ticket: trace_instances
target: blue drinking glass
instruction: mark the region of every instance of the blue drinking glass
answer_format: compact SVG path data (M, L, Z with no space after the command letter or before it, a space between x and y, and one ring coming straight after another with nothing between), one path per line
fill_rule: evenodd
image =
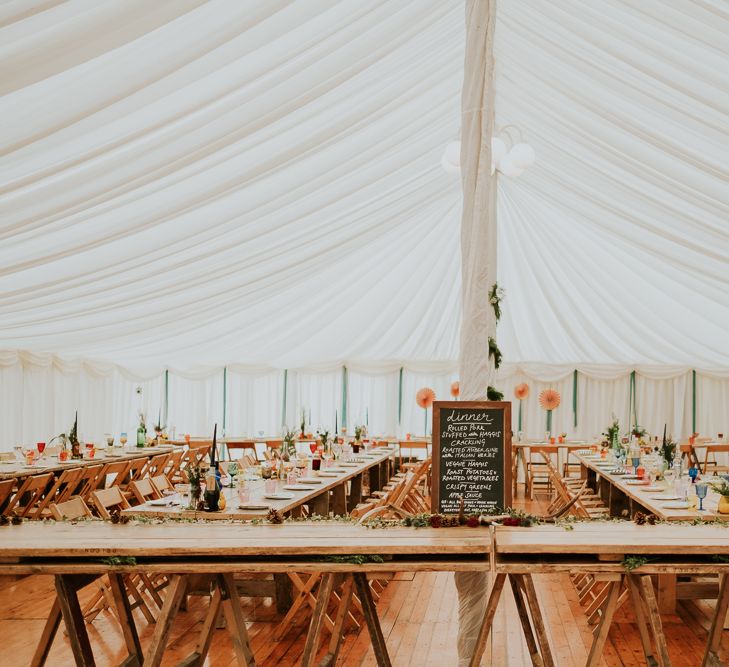
M637 470L640 465L640 457L631 457L631 462L634 468L634 472L637 476Z
M699 499L699 511L703 511L703 499L707 496L708 488L708 484L705 482L697 482L695 485L696 494Z
M695 481L698 475L699 471L697 467L692 467L688 469L688 474L690 478L692 483L695 483Z

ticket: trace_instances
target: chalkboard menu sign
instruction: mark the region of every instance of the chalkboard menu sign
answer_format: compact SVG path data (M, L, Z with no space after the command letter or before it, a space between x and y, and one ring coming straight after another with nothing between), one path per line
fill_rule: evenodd
M436 513L453 514L458 512L462 496L467 514L488 514L511 506L511 402L436 401L433 405L433 462L432 511Z

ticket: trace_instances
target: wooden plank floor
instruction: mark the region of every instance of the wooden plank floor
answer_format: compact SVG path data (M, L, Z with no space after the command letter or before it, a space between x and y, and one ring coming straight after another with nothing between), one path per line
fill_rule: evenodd
M421 573L414 575L402 573L386 587L377 605L389 651L394 665L433 666L443 667L456 665L457 599L452 573ZM0 585L0 635L2 642L0 665L11 667L28 665L53 599L54 591L51 576L34 576ZM535 582L546 617L556 662L560 667L584 666L592 635L574 589L566 576L561 575L535 576ZM270 600L243 598L244 610L258 665L282 667L299 664L305 642L308 617L302 614L285 640L277 643L271 639L278 617ZM677 667L700 665L713 603L706 601L680 603L677 615L663 618L673 665ZM517 619L513 597L506 591L496 618L492 643L483 664L520 667L530 664ZM627 605L618 611L604 654L604 665L630 667L644 664L637 629L630 609ZM182 611L174 623L170 648L165 655L164 665L173 665L192 651L207 605L205 598L192 597L187 613ZM101 667L119 664L123 657L123 639L109 611L101 613L88 629L97 663ZM367 630L352 631L346 635L338 665L375 665ZM233 649L226 630L217 630L206 665L225 667L235 665ZM47 664L53 667L73 665L68 639L60 632L53 646ZM150 641L153 630L136 611L143 647ZM729 656L729 632L724 632L723 649ZM538 504L529 504L534 512Z

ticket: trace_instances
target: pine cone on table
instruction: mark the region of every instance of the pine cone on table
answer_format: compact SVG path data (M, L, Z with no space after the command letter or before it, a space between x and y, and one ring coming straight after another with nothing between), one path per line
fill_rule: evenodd
M272 507L267 516L268 523L277 524L282 524L284 521L284 517L282 513Z

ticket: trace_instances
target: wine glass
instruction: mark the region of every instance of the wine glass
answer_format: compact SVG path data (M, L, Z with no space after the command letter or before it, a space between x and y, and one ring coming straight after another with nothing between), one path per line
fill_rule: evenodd
M698 475L699 471L697 467L692 467L688 469L688 474L691 480L691 483L694 484Z
M127 433L125 432L121 432L120 437L120 442L123 448L125 446L128 440Z
M111 450L114 446L114 437L110 434L108 433L104 435L106 440L107 446Z
M229 477L229 486L232 488L234 485L234 479L238 473L238 463L235 461L230 461L227 466L227 473Z
M38 451L39 457L40 459L42 456L46 446L46 442L38 442L36 446Z
M707 496L708 488L708 484L705 482L697 482L695 485L696 494L699 499L699 511L703 511L703 499Z
M316 442L313 442L309 444L310 450L312 454L313 455L314 455L318 452L317 451L318 446Z
M331 451L331 449L326 449L322 454L322 458L325 462L324 467L328 468L333 457L333 455Z
M640 459L639 455L638 457L633 456L632 458L631 456L631 463L634 468L634 474L638 475L637 474L637 471L640 464Z

